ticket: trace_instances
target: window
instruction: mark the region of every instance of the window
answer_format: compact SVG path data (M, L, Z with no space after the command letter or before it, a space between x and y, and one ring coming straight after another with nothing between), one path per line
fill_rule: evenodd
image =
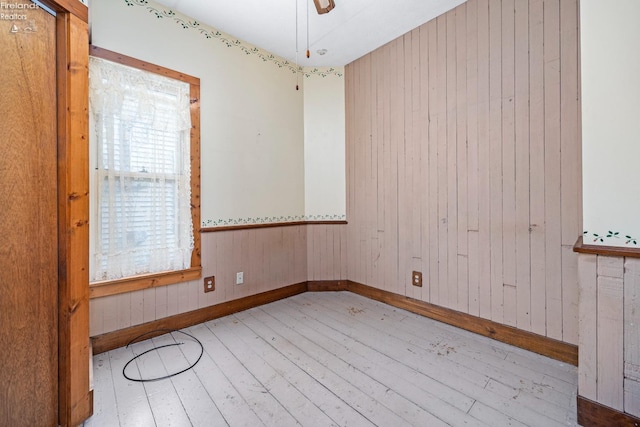
M200 272L199 247L199 199L199 134L199 114L197 97L199 86L194 88L193 78L101 49L93 47L89 65L90 77L91 165L91 279L94 285L118 284L118 289L100 292L116 293L192 279L193 273L186 278L183 272L195 269L198 277ZM175 275L175 280L158 280L156 275Z

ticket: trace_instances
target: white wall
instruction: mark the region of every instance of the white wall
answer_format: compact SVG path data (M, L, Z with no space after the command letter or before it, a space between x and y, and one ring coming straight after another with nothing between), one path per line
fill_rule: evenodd
M181 15L153 2L146 4L135 2L130 6L123 0L92 0L90 5L92 40L95 45L198 77L201 82L201 158L202 172L201 185L203 226L224 225L230 223L251 223L270 222L304 217L304 145L303 90L296 91L295 67L282 59L240 41Z
M627 247L640 247L640 194L638 189L640 181L640 49L637 44L640 39L640 1L634 0L581 0L580 7L582 78L582 121L584 216L585 243Z
M151 1L147 3L132 1L130 7L125 0L92 0L90 5L92 44L195 76L201 79L201 105L202 223L204 227L303 220L345 219L344 102L344 68L307 68L296 77L294 64ZM294 89L299 80L301 90Z
M345 104L344 67L326 69L305 69L304 90L304 120L305 150L304 154L305 176L305 215L308 220L346 220L345 153Z

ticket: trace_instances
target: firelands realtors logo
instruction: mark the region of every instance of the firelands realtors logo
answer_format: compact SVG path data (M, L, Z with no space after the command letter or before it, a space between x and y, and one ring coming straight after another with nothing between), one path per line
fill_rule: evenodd
M27 3L9 2L0 1L0 21L12 21L9 32L14 34L20 32L34 32L37 30L34 21L29 20L28 13L31 10L38 9L39 5L31 2Z

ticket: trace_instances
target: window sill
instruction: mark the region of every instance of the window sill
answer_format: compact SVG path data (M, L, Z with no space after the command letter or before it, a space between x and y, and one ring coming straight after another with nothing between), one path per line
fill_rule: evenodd
M145 275L110 281L103 281L90 283L90 298L97 298L129 292L174 284L201 278L202 267L198 266L189 269L171 272L167 272Z

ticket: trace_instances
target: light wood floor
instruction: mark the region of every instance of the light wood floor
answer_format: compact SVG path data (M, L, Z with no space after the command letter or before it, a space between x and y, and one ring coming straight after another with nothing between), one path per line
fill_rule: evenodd
M576 425L576 397L577 371L575 367L436 322L348 292L304 294L185 329L204 344L204 356L194 368L168 380L140 383L128 381L122 375L123 365L135 355L155 346L175 342L169 335L94 356L94 415L84 426L291 426L441 426L539 426ZM183 369L200 354L200 347L189 338L174 334L175 339L185 344L147 353L127 369L128 374L150 378Z

